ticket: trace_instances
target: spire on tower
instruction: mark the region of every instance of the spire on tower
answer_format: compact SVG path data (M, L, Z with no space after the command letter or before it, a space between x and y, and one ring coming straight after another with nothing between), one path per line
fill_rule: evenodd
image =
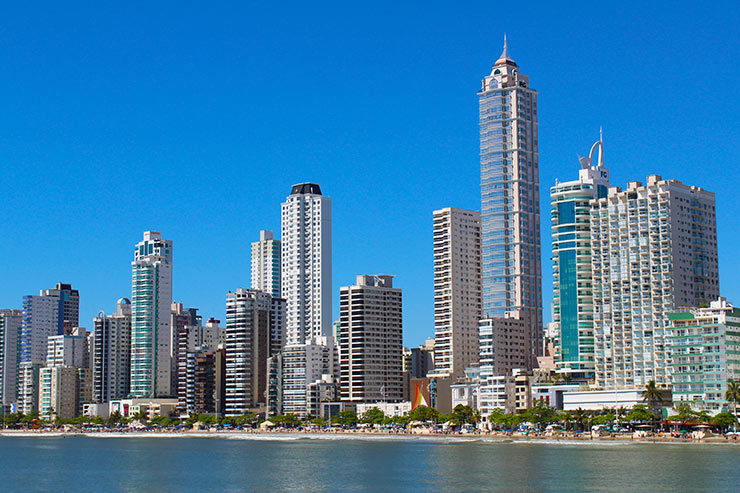
M516 66L516 64L510 57L508 51L507 36L508 35L504 34L504 41L503 50L500 56L493 66L503 64L509 63Z

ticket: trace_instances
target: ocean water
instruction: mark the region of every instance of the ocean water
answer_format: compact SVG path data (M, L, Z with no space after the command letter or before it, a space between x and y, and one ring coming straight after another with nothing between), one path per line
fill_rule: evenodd
M38 437L0 437L0 491L176 491L536 491L540 492L647 491L652 492L667 491L716 492L740 490L740 446L717 444L672 444L528 442L503 442L475 439L444 439L387 437L339 438L319 436L310 438L297 435L261 436L257 435L210 438L173 436L143 437L119 437L101 434L96 436Z

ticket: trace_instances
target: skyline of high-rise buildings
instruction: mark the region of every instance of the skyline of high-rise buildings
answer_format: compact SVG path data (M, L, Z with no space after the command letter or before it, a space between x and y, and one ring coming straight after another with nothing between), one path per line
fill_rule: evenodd
M606 390L637 390L654 379L663 388L671 385L670 313L715 302L720 293L714 193L652 174L645 185L631 180L624 190L610 184L602 136L581 161L577 180L557 182L550 189L553 284L552 350L545 358L543 333L537 93L511 56L505 43L479 93L481 212L451 207L433 211L434 343L425 348L425 375L431 400L439 399L453 383L469 385L484 415L511 397L506 389L539 375ZM227 294L225 329L213 318L204 325L197 309L173 301L173 242L155 231L146 231L134 248L131 300L120 298L114 315L98 314L91 334L79 326L79 292L64 282L23 299L22 317L5 310L0 322L3 396L13 388L22 412L39 409L44 417L78 412L83 400L98 404L117 399L153 399L182 413L203 409L231 416L253 412L292 413L302 417L338 411L348 405L409 400L409 379L404 377L402 296L391 275L358 276L356 284L339 288L339 320L332 322L332 199L324 196L318 183L295 183L281 206L281 239L264 229L250 249L251 289L238 287ZM530 394L517 396L516 410L529 405ZM74 388L75 402L60 387Z

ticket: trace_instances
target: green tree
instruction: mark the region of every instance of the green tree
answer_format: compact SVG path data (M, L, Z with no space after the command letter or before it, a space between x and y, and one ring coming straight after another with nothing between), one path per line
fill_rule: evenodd
M480 412L471 408L470 406L459 404L452 411L447 418L456 425L461 426L464 424L474 424L480 421Z
M585 423L587 422L590 415L589 412L579 407L572 411L572 420L576 425L578 430L584 431L585 427Z
M555 421L557 414L554 408L548 406L544 402L540 401L537 405L529 409L521 415L527 421L545 426Z
M278 415L269 419L277 425L289 428L291 428L301 425L301 420L294 414L291 413L283 415Z
M616 418L614 414L609 413L593 417L592 423L598 425L608 425L613 424Z
M363 423L376 424L382 424L385 420L386 417L382 410L376 407L374 407L367 410L363 415L360 421Z
M233 424L237 426L241 426L248 425L252 426L256 423L258 418L256 414L252 413L246 413L235 418Z
M656 420L657 416L649 410L647 406L642 404L636 404L627 415L626 419L631 422L652 422Z
M106 423L108 427L113 427L121 423L125 420L119 411L114 411L114 412L110 414L108 418Z
M735 427L738 421L735 415L731 413L727 412L721 412L714 416L711 420L711 424L722 428L726 430L731 426Z
M668 420L675 421L679 421L683 424L696 420L698 414L687 404L681 404L676 407L677 413L676 415L669 416Z
M131 415L131 419L138 421L143 424L146 424L148 419L148 414L146 410L142 409ZM118 413L118 410L114 412ZM119 415L120 417L120 412Z
M440 417L440 413L436 409L424 406L419 406L408 414L411 421L415 421L426 422L426 421L439 422Z
M338 413L333 417L332 422L339 425L352 427L357 425L358 419L356 412L353 410L345 410Z

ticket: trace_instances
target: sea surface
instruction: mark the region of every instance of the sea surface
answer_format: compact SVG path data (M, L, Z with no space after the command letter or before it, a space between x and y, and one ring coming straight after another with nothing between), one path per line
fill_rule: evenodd
M536 441L506 442L479 439L382 437L344 438L292 435L256 435L210 438L177 436L123 437L102 434L94 436L0 437L0 491L174 491L531 491L546 492L641 491L654 492L665 491L716 492L740 490L740 446L720 444L581 443Z

